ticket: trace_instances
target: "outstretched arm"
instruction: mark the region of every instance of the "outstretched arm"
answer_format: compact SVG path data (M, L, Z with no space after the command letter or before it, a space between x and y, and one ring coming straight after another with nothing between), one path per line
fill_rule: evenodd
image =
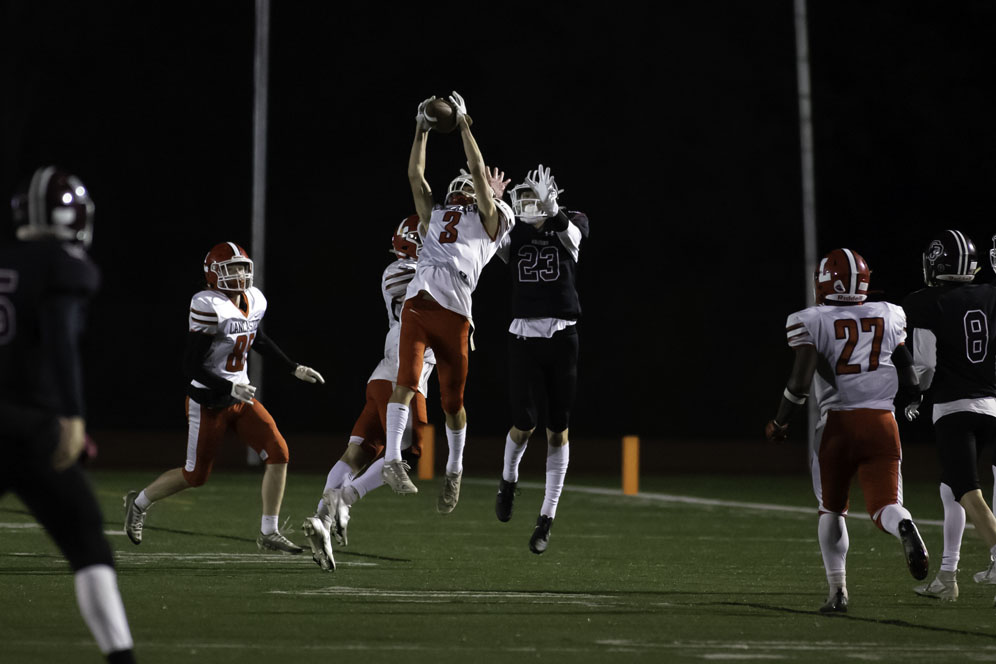
M425 105L436 97L430 97L419 104L416 119L416 129L408 166L408 177L414 200L415 208L424 231L429 222L433 205L432 191L424 176L426 159L426 146L429 127L425 119L423 112Z
M491 184L483 157L470 128L470 119L467 113L466 105L462 97L454 91L449 99L455 108L457 115L457 121L470 173L473 179L477 205L479 211L486 230L490 236L494 237L497 232L500 218L500 214L491 194Z

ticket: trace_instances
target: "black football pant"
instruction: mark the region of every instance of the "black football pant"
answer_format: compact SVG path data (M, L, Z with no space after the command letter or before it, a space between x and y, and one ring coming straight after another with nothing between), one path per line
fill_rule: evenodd
M92 565L114 565L112 551L103 532L103 517L93 490L85 471L77 463L61 473L52 469L50 459L58 440L59 429L55 418L38 411L0 405L0 453L5 461L0 466L0 497L11 491L18 496L48 533L65 556L74 572Z
M519 337L513 334L509 338L509 357L510 401L514 427L527 431L536 428L539 408L538 400L545 395L546 403L546 427L557 434L569 427L569 415L576 393L579 338L574 324L548 338Z
M980 488L978 469L978 461L982 448L996 443L996 417L970 412L956 412L942 417L934 423L937 442L937 448L942 472L941 481L949 486L957 500L967 493Z

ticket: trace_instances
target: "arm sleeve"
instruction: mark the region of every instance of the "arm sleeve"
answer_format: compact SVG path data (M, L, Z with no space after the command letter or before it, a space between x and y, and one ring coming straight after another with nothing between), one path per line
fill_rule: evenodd
M931 386L936 367L936 337L930 330L921 328L913 328L912 333L913 366L920 383L921 389L926 390Z
M84 409L82 370L78 350L80 333L82 333L86 302L84 298L69 294L59 294L43 299L39 311L41 326L42 344L47 358L51 358L55 380L54 386L59 398L59 415L69 417L83 417Z
M205 366L213 339L211 335L193 331L188 332L183 360L183 371L185 376L197 381L213 390L223 391L226 395L230 393L232 386L230 381L208 371Z
M258 329L251 348L262 356L276 360L284 364L288 372L293 372L299 364L290 359L261 329Z

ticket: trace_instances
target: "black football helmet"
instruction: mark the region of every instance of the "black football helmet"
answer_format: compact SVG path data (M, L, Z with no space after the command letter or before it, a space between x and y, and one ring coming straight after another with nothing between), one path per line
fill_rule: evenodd
M36 170L28 183L20 188L11 199L12 215L17 238L26 241L48 238L78 242L88 247L92 239L94 204L87 189L77 177L54 166L44 166Z
M962 232L955 230L946 230L930 241L922 255L924 281L927 286L939 286L943 282L968 283L974 280L976 273L979 271L976 248L972 240Z

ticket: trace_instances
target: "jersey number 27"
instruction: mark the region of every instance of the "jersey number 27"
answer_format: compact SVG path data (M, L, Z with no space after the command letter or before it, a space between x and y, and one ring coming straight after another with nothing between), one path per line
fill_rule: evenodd
M847 318L834 321L835 339L846 341L837 361L835 374L842 375L860 373L862 369L860 363L851 363L852 357L858 342L860 333L869 333L873 333L871 348L869 353L867 371L871 372L878 369L884 330L884 319L880 317L860 319L860 332L859 331L859 321Z

